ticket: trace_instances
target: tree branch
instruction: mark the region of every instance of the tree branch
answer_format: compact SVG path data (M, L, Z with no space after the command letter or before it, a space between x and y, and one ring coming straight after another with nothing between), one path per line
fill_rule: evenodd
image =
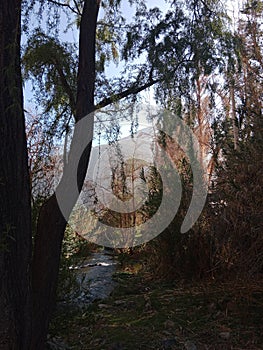
M99 109L107 106L113 103L129 96L132 95L138 94L140 92L150 87L160 81L161 80L155 80L149 79L151 80L147 83L141 86L136 85L135 83L130 87L124 91L119 93L113 94L113 95L102 100L95 106L95 109Z
M76 102L75 97L71 88L68 82L61 66L56 58L54 58L53 63L54 61L55 68L56 68L58 73L63 87L64 87L65 91L69 98L70 104L70 106L72 110L73 115L75 114L76 106Z
M153 79L152 77L154 68L152 67L149 73L149 82L141 86L139 86L135 83L132 84L129 88L122 92L114 94L113 95L102 100L95 106L95 110L105 107L109 105L114 102L118 101L129 96L130 95L134 95L152 86L157 83L162 81L164 79L158 78L160 79ZM174 71L176 71L182 63L188 61L187 59L186 61L186 54L182 59L182 60L178 62L174 69Z
M52 0L48 0L48 2L58 6L65 7L69 8L72 12L78 15L80 15L79 9L78 6L76 11L72 6L69 5L69 4L58 2L60 1ZM74 0L74 4L76 5L75 2Z
M78 15L81 16L82 13L81 12L78 5L76 0L73 0L75 6L77 10Z

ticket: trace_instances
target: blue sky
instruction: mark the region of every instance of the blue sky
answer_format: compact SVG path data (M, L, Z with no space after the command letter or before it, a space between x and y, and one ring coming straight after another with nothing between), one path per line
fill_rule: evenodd
M69 30L65 32L67 25L67 19L65 14L61 10L61 17L60 19L61 23L60 38L62 41L73 42L78 42L78 31L72 26ZM31 100L33 96L32 93L32 86L30 81L26 81L24 87L24 94L25 108L34 109L34 104ZM129 21L132 19L134 12L129 4L127 0L122 1L122 11L125 18ZM117 66L112 62L106 69L106 74L109 76L115 76L119 74L121 70L122 66L121 65ZM158 7L165 11L169 7L165 0L148 0L149 7ZM42 24L41 22L40 24L37 18L32 17L31 22L32 22L31 27L39 26L40 25L45 27L45 16L43 16ZM26 35L22 35L22 45L26 44L27 39Z
M72 26L70 30L65 31L68 24L67 18L65 14L61 10L60 26L61 24L60 37L61 41L72 42L78 42L78 31ZM24 84L24 105L25 109L30 111L36 114L41 112L41 108L34 103L32 89L32 85L31 81L26 81ZM110 77L116 76L120 75L123 65L121 64L117 65L111 62L106 69L106 75ZM132 16L134 15L134 10L129 4L127 0L122 2L122 9L123 15L127 20L128 22L132 20ZM148 2L150 8L159 7L164 11L170 7L165 0L152 0ZM154 105L155 103L153 95L153 89L148 89L143 95L146 104L148 100L148 102ZM130 133L130 126L128 122L122 123L121 131L122 137L127 137ZM42 25L45 29L45 23L46 19L44 15L41 24L37 18L32 17L31 22L31 28ZM26 35L22 35L22 45L25 45L27 39ZM139 125L139 130L148 125L143 120L141 125ZM104 14L101 10L101 16ZM101 142L106 142L101 139Z
M78 42L78 33L77 29L73 30L73 26L65 33L65 29L67 26L67 19L62 10L61 13L61 24L60 37L62 41ZM32 91L32 86L30 81L26 81L24 87L24 101L25 108L34 112L36 107L33 101L31 102L33 96ZM117 65L111 62L107 68L106 66L106 73L108 77L115 76L119 76L123 66L122 64ZM122 1L122 11L124 16L128 22L131 20L134 13L127 0ZM157 7L161 8L165 12L169 8L169 4L164 0L148 0L148 6L152 8ZM237 9L240 4L241 0L228 0L228 7L231 15L237 15ZM143 95L145 102L153 105L155 104L153 90L153 88L143 93ZM124 137L129 133L130 127L126 121L123 125L122 133ZM34 23L31 25L40 25L40 23L37 23L37 19L32 19ZM25 34L22 38L22 44L26 43L26 37ZM43 16L43 25L45 21L45 16Z

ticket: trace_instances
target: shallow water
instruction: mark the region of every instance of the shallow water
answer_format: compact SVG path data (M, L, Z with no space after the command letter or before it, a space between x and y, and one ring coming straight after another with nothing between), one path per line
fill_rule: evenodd
M78 292L74 296L71 301L81 307L85 306L89 304L98 299L102 300L108 297L113 290L115 285L115 283L112 278L115 271L117 263L112 255L104 251L93 253L82 265L76 269L77 280L78 286Z

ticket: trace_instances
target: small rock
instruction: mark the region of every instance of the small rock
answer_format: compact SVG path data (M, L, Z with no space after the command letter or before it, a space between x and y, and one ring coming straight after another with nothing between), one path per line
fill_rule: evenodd
M47 345L47 349L50 350L65 350L70 349L64 342L61 338L57 337L52 337L48 336Z
M222 332L219 334L222 339L227 340L230 338L230 332Z
M150 301L148 301L145 305L145 310L147 311L151 311L152 310L152 306Z
M190 341L186 341L184 345L186 350L197 350L197 348L195 344Z
M173 321L169 320L165 321L164 324L165 328L174 328L175 327L175 323Z
M116 300L115 302L114 300L114 305L118 305L116 306L121 305L122 305L126 303L126 301L122 300Z
M174 338L170 338L172 339L166 339L162 341L162 346L163 344L164 349L174 349L174 347L177 343L176 339Z
M211 304L209 304L208 308L210 312L212 312L216 310L216 305L213 301Z
M110 349L111 350L123 350L124 349L121 343L115 343L115 345L114 343Z
M171 336L171 332L166 330L165 330L161 332L163 333L162 334L166 336Z
M102 309L105 308L103 309L108 309L112 306L105 304L98 304L98 308Z

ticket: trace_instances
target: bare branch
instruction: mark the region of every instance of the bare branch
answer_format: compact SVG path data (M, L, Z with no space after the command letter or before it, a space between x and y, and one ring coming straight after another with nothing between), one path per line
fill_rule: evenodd
M82 13L78 5L76 0L73 0L75 6L77 10L78 15L81 16Z
M57 6L65 7L69 8L72 12L78 15L80 15L79 10L78 6L77 9L77 10L73 8L73 7L66 3L64 3L54 0L48 0L48 2L53 4ZM75 0L74 3L76 6Z
M111 96L100 101L95 107L95 109L99 109L107 106L113 103L129 96L132 95L138 94L140 92L159 82L159 80L152 80L152 78L149 82L141 86L138 86L138 85L134 83L131 87L122 92L114 94Z
M139 86L135 83L132 84L129 88L122 92L114 94L111 96L100 101L95 107L95 109L99 109L107 106L114 102L118 101L131 95L134 95L152 86L157 83L162 81L162 79L154 79L152 78L153 72L153 67L152 67L149 74L149 80L146 84ZM186 56L186 55L181 59L183 60L179 61L175 67L175 71L178 69L181 64L187 61Z

